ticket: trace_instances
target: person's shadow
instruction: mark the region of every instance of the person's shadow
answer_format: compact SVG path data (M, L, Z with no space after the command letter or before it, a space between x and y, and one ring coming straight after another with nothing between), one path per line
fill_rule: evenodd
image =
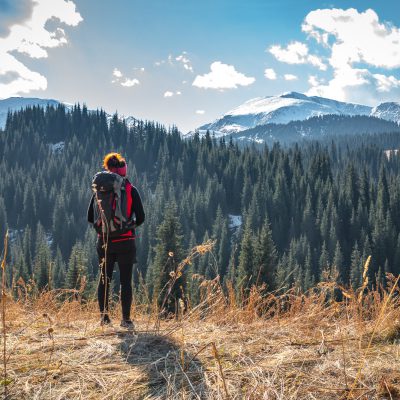
M145 390L141 393L132 394L132 398L149 398L164 399L177 398L179 393L181 397L183 391L186 399L201 399L205 398L208 391L203 367L201 363L197 358L183 350L178 343L175 343L172 339L160 334L150 333L140 333L135 335L120 333L121 341L118 348L131 366L138 367L140 371L144 372L143 383L147 383Z

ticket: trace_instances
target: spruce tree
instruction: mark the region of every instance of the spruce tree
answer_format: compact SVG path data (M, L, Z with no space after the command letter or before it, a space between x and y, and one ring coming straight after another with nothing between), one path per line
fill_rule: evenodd
M238 294L242 294L242 292L245 296L249 288L255 283L257 278L257 274L254 268L254 252L253 235L250 227L248 223L247 223L244 231L240 249L239 261L238 266L236 278L236 289Z
M79 241L72 247L70 258L69 257L68 269L65 280L66 287L70 289L78 289L81 283L81 279L86 276L87 268L87 259L82 245Z
M259 284L265 283L270 291L275 290L275 277L277 265L277 252L272 237L269 220L266 218L262 227L260 234L255 242L254 271L257 275L254 280Z
M350 277L351 283L354 289L356 289L360 287L362 283L362 279L363 267L361 257L361 255L358 247L358 243L356 242L353 248L353 250L351 256L351 266Z
M152 298L157 301L160 306L164 304L164 311L168 313L175 313L177 310L179 298L183 298L186 284L185 279L186 270L178 271L178 266L183 258L183 236L181 232L181 225L177 216L177 208L175 204L170 203L166 206L164 219L157 229L157 243L154 249L154 260L149 269L148 280L150 287Z

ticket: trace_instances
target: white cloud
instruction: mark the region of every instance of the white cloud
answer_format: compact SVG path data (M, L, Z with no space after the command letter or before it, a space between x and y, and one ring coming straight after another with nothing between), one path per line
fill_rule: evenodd
M205 114L205 110L196 110L196 114L203 115Z
M373 74L373 76L376 80L376 86L378 91L381 92L389 92L392 88L396 88L400 87L400 80L397 79L393 76L388 76L380 74Z
M360 13L354 7L346 10L340 9L321 9L310 12L306 17L302 27L303 31L318 39L321 35L332 36L335 40L332 49L330 64L335 67L351 64L357 62L364 62L375 67L392 68L400 67L400 29L392 25L385 24L379 22L379 18L375 11L370 9Z
M255 77L248 77L241 73L236 71L235 67L231 65L225 64L219 61L216 61L211 64L209 73L202 75L197 75L192 84L193 86L201 88L210 89L221 89L219 90L236 88L239 86L246 86L250 85L255 82Z
M166 91L164 94L164 96L165 98L172 97L176 95L180 95L183 94L179 91L174 91L176 92L170 91Z
M264 75L266 79L272 80L276 80L277 78L276 72L271 68L266 68L264 71Z
M129 78L125 76L124 75L118 68L114 68L113 72L112 74L114 78L111 82L117 84L118 84L124 87L132 87L141 83L140 82L139 80L135 78Z
M184 69L188 71L193 72L193 68L192 63L188 56L188 52L184 51L179 55L175 56L173 54L169 54L166 60L163 60L155 61L154 64L157 67L164 65L176 66L178 64L182 65Z
M314 75L310 75L308 79L308 82L311 86L315 87L313 86L317 86L321 83L320 82L316 76Z
M122 86L127 87L131 87L139 84L140 83L138 79L133 79L125 78L125 80L120 83L121 85Z
M119 69L115 68L114 68L113 72L113 76L116 78L122 78L122 76L123 76L121 71Z
M284 79L287 81L291 81L298 80L298 77L296 75L290 74L284 74Z
M400 98L400 81L393 76L388 76L381 74L373 74L367 69L344 68L335 71L333 78L325 84L319 80L317 85L310 88L306 94L309 95L316 95L341 100L365 104L375 105L381 102L394 100Z
M33 90L45 90L47 87L47 81L46 77L37 72L32 71L22 62L17 58L19 53L23 54L31 58L47 58L48 54L47 49L62 46L68 42L64 29L58 27L53 30L47 26L47 22L51 20L57 24L61 23L70 26L76 26L83 20L80 14L76 11L76 7L73 1L55 0L37 0L33 2L32 13L27 19L18 22L9 27L7 36L0 38L0 98L6 98L12 96L28 93Z
M183 50L182 54L176 57L175 60L182 63L184 68L185 69L191 72L193 72L193 68L190 60L187 56L187 52Z
M309 50L307 45L298 41L294 41L285 48L279 45L273 45L267 50L279 61L284 62L290 64L310 64L317 67L321 70L325 71L327 67L320 58L315 55L309 54Z
M346 10L340 9L320 9L310 12L306 17L302 26L303 31L330 50L329 63L333 69L333 77L325 84L316 80L309 81L312 86L307 93L349 101L355 101L373 104L395 98L400 95L400 82L395 76L372 72L367 68L395 69L400 67L400 29L394 25L380 22L375 10L369 9L363 12L358 12L354 7ZM361 63L364 68L359 68Z

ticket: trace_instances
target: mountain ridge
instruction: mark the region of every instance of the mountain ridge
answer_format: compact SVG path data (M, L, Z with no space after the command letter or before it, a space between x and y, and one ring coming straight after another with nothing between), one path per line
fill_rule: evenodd
M55 107L62 103L67 109L71 109L74 105L73 104L53 99L48 99L32 97L20 97L16 96L0 100L0 129L4 128L6 123L7 117L9 111L14 112L29 107L37 106L44 107L51 106ZM119 118L125 120L126 124L129 126L133 125L137 119L133 116L129 116L119 115ZM107 120L110 121L114 115L106 112ZM94 112L97 110L91 110L90 108L89 112Z
M370 116L398 123L400 122L400 103L392 102L382 103L375 107L368 106L360 104L344 102L317 96L308 96L304 94L296 92L287 92L277 96L270 96L254 98L247 101L226 113L212 122L201 126L197 129L200 133L209 130L217 137L233 134L255 128L258 126L272 124L287 124L294 121L303 121L313 117L325 115L341 115L354 116L359 115ZM190 131L187 135L191 135L194 133Z

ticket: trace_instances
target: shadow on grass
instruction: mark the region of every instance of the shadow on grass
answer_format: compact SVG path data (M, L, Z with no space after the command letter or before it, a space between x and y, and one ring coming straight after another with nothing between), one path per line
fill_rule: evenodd
M206 398L207 386L204 373L204 369L201 363L196 357L181 349L180 345L169 338L160 334L148 333L140 333L137 335L123 334L119 335L121 339L119 349L126 358L126 361L133 366L138 367L146 373L148 382L146 395L151 398L164 399L169 399L182 398L183 395L185 399L201 399Z

